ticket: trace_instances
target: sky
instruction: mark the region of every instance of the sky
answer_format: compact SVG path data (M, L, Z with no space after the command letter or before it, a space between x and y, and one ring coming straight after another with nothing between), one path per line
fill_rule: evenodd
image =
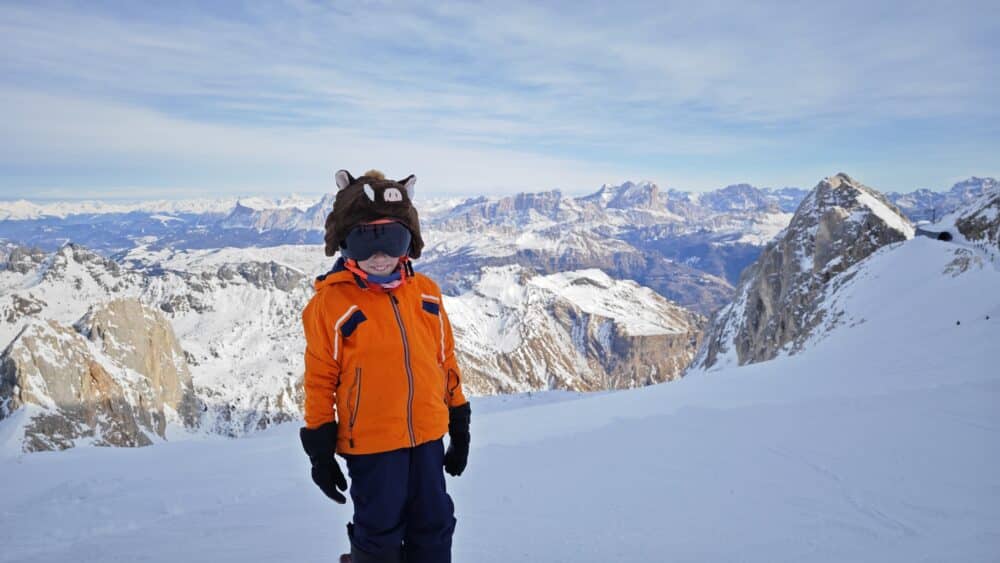
M577 195L628 180L651 180L665 188L701 191L744 182L763 187L809 187L840 171L880 190L944 189L969 176L1000 176L1000 16L995 2L734 2L587 2L318 2L287 0L267 2L0 2L0 199L116 199L318 194L334 189L334 172L344 167L357 175L374 167L397 179L416 173L418 194L433 196L495 194L554 189Z

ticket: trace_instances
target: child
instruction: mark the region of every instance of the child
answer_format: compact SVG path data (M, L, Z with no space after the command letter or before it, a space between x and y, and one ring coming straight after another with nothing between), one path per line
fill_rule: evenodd
M335 451L346 459L354 508L353 524L347 525L352 554L341 559L355 563L383 562L432 563L449 562L455 522L453 502L446 491L443 469L457 477L466 467L470 441L470 406L463 394L451 328L438 286L429 278L413 271L409 259L419 257L423 246L417 213L411 203L416 178L412 175L397 183L374 170L356 179L343 169L336 174L338 190L332 211L326 219L326 256L342 253L331 271L314 280L316 292L302 313L306 340L304 385L306 426L300 430L302 444L311 461L313 481L334 501L344 504L347 483L334 455ZM451 440L446 453L442 441L446 430Z

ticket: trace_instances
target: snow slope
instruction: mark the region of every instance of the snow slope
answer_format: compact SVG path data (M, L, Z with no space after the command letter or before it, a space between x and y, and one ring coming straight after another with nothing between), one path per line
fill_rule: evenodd
M942 273L955 256L955 246L919 237L887 248L864 261L865 269L829 298L845 320L797 355L742 367L695 373L678 382L602 395L473 399L473 449L466 475L448 481L459 514L454 561L484 563L517 561L828 562L996 561L1000 546L1000 373L995 362L1000 338L1000 272L987 265L956 275ZM332 504L312 484L294 423L238 440L214 438L171 442L140 449L84 449L10 457L0 462L0 561L36 562L172 561L330 561L345 548L344 526L351 507Z

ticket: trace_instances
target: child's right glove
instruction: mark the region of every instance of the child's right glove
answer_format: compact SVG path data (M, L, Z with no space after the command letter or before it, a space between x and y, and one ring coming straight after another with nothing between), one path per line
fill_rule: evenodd
M470 443L470 427L471 409L470 405L467 401L465 404L449 409L449 431L450 443L444 457L444 467L447 473L453 476L460 476L466 467L468 458Z
M339 491L347 491L347 482L335 458L337 434L337 423L333 421L324 424L313 430L303 426L300 430L300 438L304 449L310 459L312 466L311 476L313 480L329 498L340 504L346 503L346 497Z

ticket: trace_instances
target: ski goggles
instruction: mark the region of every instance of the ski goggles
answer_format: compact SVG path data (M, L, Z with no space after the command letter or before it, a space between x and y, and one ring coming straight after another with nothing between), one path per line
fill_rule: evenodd
M349 258L359 261L368 259L377 252L382 252L391 257L401 257L407 255L411 241L411 234L408 228L399 222L388 220L381 220L376 222L361 224L356 226L349 231L340 252L345 258Z

